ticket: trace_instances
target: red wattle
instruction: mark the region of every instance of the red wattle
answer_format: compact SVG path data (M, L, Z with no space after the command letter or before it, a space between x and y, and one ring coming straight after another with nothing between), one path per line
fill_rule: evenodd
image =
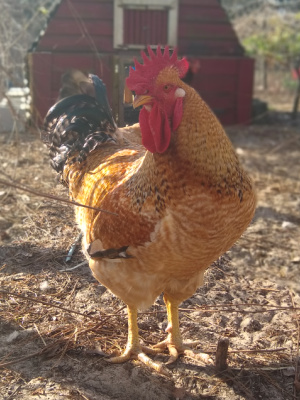
M144 147L152 153L156 152L156 149L154 141L149 123L149 119L150 113L143 107L139 115L139 121L141 129L142 137L142 143Z
M146 149L153 153L155 152L162 153L166 151L170 143L171 137L171 129L166 113L159 108L155 103L149 113L144 107L140 112L139 119L142 135L142 143Z

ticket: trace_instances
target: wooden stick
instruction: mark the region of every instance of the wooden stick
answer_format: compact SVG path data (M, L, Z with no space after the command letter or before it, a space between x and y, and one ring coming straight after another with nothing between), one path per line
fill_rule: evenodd
M229 339L227 338L220 338L218 342L216 353L216 368L217 372L223 372L227 370L227 360L229 343Z

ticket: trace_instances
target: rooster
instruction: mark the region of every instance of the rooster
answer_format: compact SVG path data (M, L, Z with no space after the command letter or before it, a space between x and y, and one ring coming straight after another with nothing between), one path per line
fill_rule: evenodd
M168 363L174 362L182 354L209 362L209 357L192 349L184 343L180 334L178 308L181 302L190 297L203 282L204 271L237 241L251 221L255 211L256 197L251 180L243 169L233 148L219 121L197 92L181 80L188 70L188 63L185 58L179 59L175 49L172 54L166 46L163 52L159 46L156 53L148 46L148 55L142 51L143 64L136 61L125 84L135 93L134 107L143 106L139 116L139 123L131 127L117 128L107 101L105 86L97 76L90 76L90 83L84 82L83 93L63 99L51 108L46 117L42 140L49 146L52 166L61 176L61 180L69 189L70 196L74 201L93 208L76 207L76 220L83 233L83 249L89 261L89 265L95 278L126 303L128 311L128 339L126 348L121 355L108 359L113 363L119 363L135 358L161 373L166 373L166 367L154 361L147 355L169 350L170 356ZM148 308L163 291L168 320L166 339L152 348L143 347L138 340L137 310Z

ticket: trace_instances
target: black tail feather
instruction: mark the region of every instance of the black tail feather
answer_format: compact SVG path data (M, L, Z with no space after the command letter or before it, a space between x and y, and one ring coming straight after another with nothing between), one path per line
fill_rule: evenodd
M88 94L78 94L62 99L49 109L44 122L44 128L41 135L42 140L48 147L51 160L51 165L57 172L62 173L66 160L73 156L74 153L78 153L76 160L80 162L84 160L88 154L100 145L109 142L114 142L114 138L110 135L116 131L116 125L114 121L108 101L105 86L101 80L95 75L90 75L90 83L85 82L86 87L82 90Z

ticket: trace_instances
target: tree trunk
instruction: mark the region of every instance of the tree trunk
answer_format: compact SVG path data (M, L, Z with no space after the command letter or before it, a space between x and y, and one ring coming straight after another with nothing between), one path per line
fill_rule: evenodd
M298 110L300 99L300 62L299 62L297 63L296 64L295 69L298 80L298 85L294 101L292 113L292 119L294 120L297 118Z
M262 84L263 90L267 90L268 88L267 70L267 61L265 56L263 55L261 59L262 77Z

